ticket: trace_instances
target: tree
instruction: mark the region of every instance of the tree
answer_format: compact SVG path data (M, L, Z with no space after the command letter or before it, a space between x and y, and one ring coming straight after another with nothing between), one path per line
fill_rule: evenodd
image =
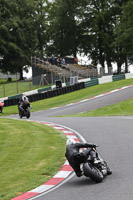
M72 55L76 57L77 53L83 53L89 56L94 65L100 64L104 69L106 63L108 67L112 67L112 62L116 62L118 67L118 72L121 73L121 67L124 62L126 66L126 71L128 66L127 57L131 59L133 52L133 38L132 40L133 29L132 0L62 0L56 0L52 1L46 0L11 0L0 0L0 24L1 22L0 31L0 69L6 72L8 71L13 72L20 72L22 79L22 72L23 66L26 66L30 64L30 56L37 56L42 57L45 55L49 56L53 54L57 56L61 56Z
M114 50L114 55L113 60L117 63L118 73L119 75L121 72L121 68L124 63L125 63L126 67L126 72L128 71L127 58L127 53L124 49L124 39L122 35L125 34L126 22L124 25L123 20L124 14L123 9L130 0L116 0L118 1L114 1L114 13L113 13L116 20L114 30L114 34L115 36L113 44L112 42L112 47ZM126 42L125 43L126 45Z
M113 39L113 27L112 20L113 22L112 16L112 12L111 1L107 0L88 0L86 6L84 6L84 11L82 12L83 16L82 18L81 25L79 26L83 27L84 31L83 36L81 42L81 46L86 55L89 54L89 56L93 61L96 65L97 64L99 63L104 69L105 67L105 61L107 61L108 68L109 67L111 67L112 58L112 54L113 54L111 46Z
M49 6L52 4L47 0L34 0L35 8L35 17L34 21L35 19L34 29L35 29L37 33L37 37L38 43L36 47L36 54L40 57L42 58L43 57L45 53L45 49L47 45L48 39L47 33L48 25L48 18Z
M133 2L130 0L124 4L122 8L122 14L120 20L120 22L116 28L116 35L117 33L116 41L119 46L120 46L121 43L123 54L125 65L125 71L128 72L128 68L127 57L130 59L128 59L129 63L132 62L133 50Z
M72 55L76 57L78 47L79 37L79 31L76 18L76 12L79 5L79 2L75 0L67 0L69 1L63 0L55 0L51 7L49 14L49 24L50 24L48 33L49 37L49 44L47 48L47 52L52 53L56 55L66 56L67 55Z
M31 0L26 0L20 1L22 0L14 1L16 0L10 1L2 0L0 5L1 9L1 16L0 20L2 24L0 31L0 36L2 39L2 44L0 49L1 61L0 66L3 71L6 72L8 71L12 73L18 72L20 73L20 77L22 80L22 72L23 66L31 64L30 63L30 58L33 53L35 50L37 42L36 35L36 31L34 28L35 21L34 19L35 9L33 4Z

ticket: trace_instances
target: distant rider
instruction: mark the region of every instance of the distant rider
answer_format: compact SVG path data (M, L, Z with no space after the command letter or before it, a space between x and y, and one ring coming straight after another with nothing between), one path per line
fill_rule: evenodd
M27 102L29 108L30 107L31 109L31 106L29 102L28 97L24 94L23 93L19 100L18 107L20 111L23 111L24 109L24 103Z
M4 113L3 112L4 103L2 102L0 102L0 113Z

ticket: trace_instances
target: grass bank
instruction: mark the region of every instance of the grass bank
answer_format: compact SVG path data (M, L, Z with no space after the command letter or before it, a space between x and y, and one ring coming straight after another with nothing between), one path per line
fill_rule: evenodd
M95 96L103 93L108 92L115 89L120 88L124 86L132 85L133 83L133 79L127 79L125 80L117 81L109 83L107 83L90 87L77 91L51 98L42 100L40 101L33 102L31 103L32 107L32 109L31 111L33 112L41 110L49 109L54 107L59 106L65 105L70 103L78 101ZM11 106L9 107L5 107L4 110L4 115L18 114L17 106Z
M1 118L0 121L0 200L8 200L34 188L42 184L51 178L61 167L65 160L64 154L65 152L65 143L66 139L65 135L58 131L42 124L31 122L17 120L5 119Z
M90 117L103 116L120 116L133 115L133 99L130 99L119 103L98 109L82 113L78 114L75 114L63 116L57 116L60 117L87 117L92 116Z

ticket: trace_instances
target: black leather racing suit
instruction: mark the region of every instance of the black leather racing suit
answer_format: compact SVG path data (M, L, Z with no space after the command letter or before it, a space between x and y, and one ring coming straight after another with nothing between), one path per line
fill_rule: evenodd
M68 145L67 144L66 151L65 155L70 165L74 170L77 176L80 177L82 172L80 168L80 164L85 162L89 154L92 158L92 159L96 158L96 154L95 151L92 150L92 147L95 147L95 145L86 143L77 143ZM79 152L80 148L88 148L82 152Z

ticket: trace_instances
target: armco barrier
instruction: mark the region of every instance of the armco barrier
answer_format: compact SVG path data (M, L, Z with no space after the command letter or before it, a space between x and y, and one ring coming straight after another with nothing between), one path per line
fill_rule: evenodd
M70 84L70 82L66 82L66 86L69 86Z
M127 73L126 75L125 73L125 78L128 79L129 79L133 78L133 73Z
M100 85L101 84L108 83L114 81L112 79L112 75L108 75L110 76L104 76L98 79Z
M112 78L113 81L116 81L125 79L125 74L120 74L118 75L113 75Z
M99 83L98 78L95 78L91 79L91 80L84 83L85 87L85 88L90 87L96 85L100 84Z
M52 89L50 85L49 87L45 87L45 88L38 89L38 93L39 93L50 90Z
M17 94L19 95L9 96L8 99L15 99L20 98L22 94Z

